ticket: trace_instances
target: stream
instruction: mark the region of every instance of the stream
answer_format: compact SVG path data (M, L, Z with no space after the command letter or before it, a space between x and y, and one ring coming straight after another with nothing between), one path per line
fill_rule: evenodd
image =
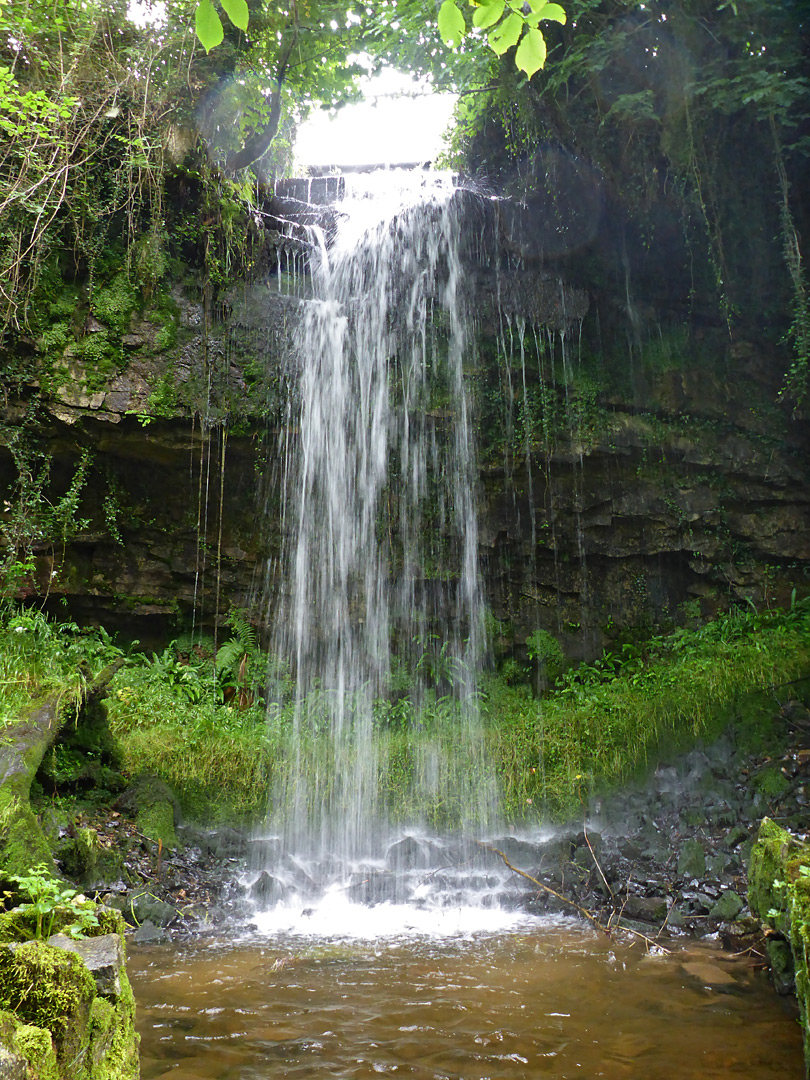
M366 938L360 930L328 936L278 933L132 947L129 968L138 1006L143 1080L256 1080L275 1077L358 1080L384 1075L432 1080L503 1078L575 1078L697 1080L786 1080L804 1075L801 1041L794 1001L776 997L765 973L743 958L731 958L709 942L667 943L668 953L628 937L612 940L570 918L513 919L508 929L477 931L465 926L460 912L457 933L445 922L440 936L406 928L395 936L383 930L380 911L357 907L358 916L371 915Z

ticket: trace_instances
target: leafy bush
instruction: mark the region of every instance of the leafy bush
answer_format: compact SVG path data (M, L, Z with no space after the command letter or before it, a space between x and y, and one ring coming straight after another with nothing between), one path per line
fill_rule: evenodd
M810 606L801 602L786 612L733 612L697 630L683 630L607 653L595 662L570 669L544 699L538 699L526 683L511 685L503 675L484 675L478 696L419 685L420 672L412 672L411 689L370 703L366 687L344 703L345 724L367 717L371 703L379 808L393 819L427 819L440 828L462 823L489 770L498 776L503 812L510 821L573 815L594 791L626 780L660 753L689 745L697 737L712 738L732 720L750 746L767 739L779 686L805 675L810 665ZM107 704L110 726L118 740L125 773L154 772L175 788L187 813L200 818L256 817L265 812L268 794L283 791L288 761L298 754L309 775L319 778L312 798L325 798L334 779L331 725L334 692L315 686L296 707L292 680L284 662L261 653L251 629L232 616L233 638L221 645L214 659L212 642L181 640L153 656L132 655L114 678ZM123 653L106 632L81 630L73 623L55 623L36 611L21 611L0 621L0 717L9 724L34 695L52 688L78 695L83 679ZM483 744L461 746L476 708L483 720ZM256 688L251 702L225 693L232 684ZM420 778L427 767L436 773L432 796ZM260 673L271 686L263 703ZM430 662L443 657L437 648Z

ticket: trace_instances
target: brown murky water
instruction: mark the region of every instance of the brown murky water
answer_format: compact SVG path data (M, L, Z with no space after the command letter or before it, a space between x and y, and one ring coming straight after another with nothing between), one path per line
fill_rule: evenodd
M670 955L649 955L639 943L612 942L574 924L539 923L528 931L460 940L398 940L340 943L291 938L235 943L220 940L181 946L132 947L129 967L138 1004L143 1080L257 1080L289 1078L360 1080L387 1075L422 1080L506 1080L510 1078L638 1080L799 1080L804 1075L800 1033L792 1006L774 995L763 973L708 946L676 947Z

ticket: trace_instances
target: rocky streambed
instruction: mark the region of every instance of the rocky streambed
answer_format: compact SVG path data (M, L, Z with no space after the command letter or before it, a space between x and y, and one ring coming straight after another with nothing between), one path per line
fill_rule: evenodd
M580 912L612 931L621 927L651 943L663 944L675 937L712 935L736 954L747 954L755 966L771 965L777 990L787 995L798 983L801 1009L806 970L796 959L807 931L792 893L778 894L782 876L797 894L810 880L810 857L806 856L810 786L810 710L797 700L774 709L770 754L752 752L749 739L732 724L719 740L661 760L644 780L583 804L582 817L564 826L525 825L469 845L413 834L398 837L378 860L354 867L340 887L345 899L373 907L393 900L424 909L438 893L446 907L473 883L488 903L534 915ZM205 828L181 822L173 792L156 777L143 777L103 802L34 798L30 826L36 823L62 874L124 917L129 938L143 944L210 933L229 936L235 928L248 929L255 914L280 903L307 920L310 895L325 894L315 869L281 850L279 843L233 828ZM767 836L753 862L758 879L751 892L755 910L749 908L749 871L752 849L767 817ZM116 778L104 774L111 790Z
M780 751L769 756L752 754L741 742L733 724L718 741L661 761L645 781L583 806L583 818L564 827L508 830L471 849L408 835L392 844L381 863L357 868L346 884L350 899L370 904L413 898L413 881L446 886L452 875L466 870L485 886L488 874L513 866L509 887L493 890L492 902L538 913L573 911L572 903L586 910L606 926L624 924L654 939L666 934L717 934L732 948L758 948L760 926L747 907L747 866L761 820L769 816L801 840L807 838L810 789L810 712L800 702L789 702L773 715ZM156 838L155 807L161 805L172 818L175 812L170 791L158 783L141 781L111 808L86 813L60 828L65 871L76 870L77 837L83 837L86 853L80 880L107 904L120 910L140 939L248 922L253 910L317 891L322 884L310 868L237 830L175 825L168 843Z

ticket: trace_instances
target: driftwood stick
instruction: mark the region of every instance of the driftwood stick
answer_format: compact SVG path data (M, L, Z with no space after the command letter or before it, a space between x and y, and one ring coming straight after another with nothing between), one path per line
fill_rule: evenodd
M611 931L592 914L586 909L574 901L562 895L524 871L511 864L505 854L499 849L491 845L482 842L478 842L481 847L498 855L511 871L525 878L544 891L564 903L572 907L580 914L592 923L603 933L608 937L611 937Z
M592 846L587 831L587 826L583 822L583 834L595 866L610 896L614 909L616 905L616 899L612 889L603 871Z
M507 867L512 871L525 878L544 891L564 903L572 907L580 914L588 920L608 938L612 938L612 929L602 923L586 909L569 898L562 895L530 875L511 864L506 856L500 849L488 844L478 842L480 846L500 856ZM670 952L657 942L629 926L619 923L619 928L643 940L648 946L659 949L664 952Z

